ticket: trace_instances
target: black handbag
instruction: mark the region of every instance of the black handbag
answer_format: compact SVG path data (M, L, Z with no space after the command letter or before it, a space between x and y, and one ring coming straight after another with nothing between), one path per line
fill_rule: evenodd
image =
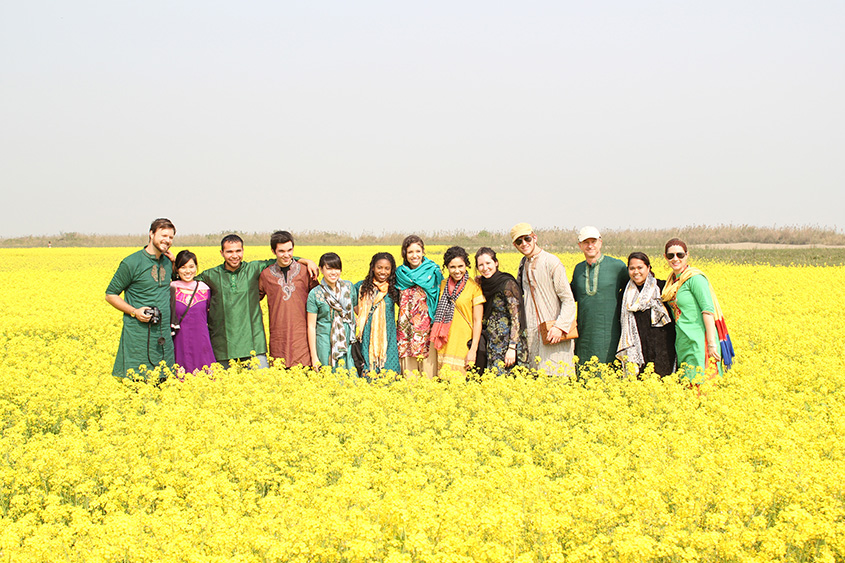
M474 371L481 373L486 369L488 361L487 354L487 336L482 329L479 340L474 367L475 365ZM472 332L472 324L463 313L463 312L456 308L455 309L469 326ZM472 337L467 342L467 349L471 348L472 344Z
M351 351L354 365L359 375L362 375L364 370L365 364L362 348L361 342L356 340L352 344Z
M475 366L478 372L483 372L487 367L488 362L487 343L488 338L486 332L482 329L479 340L476 356ZM472 344L472 339L469 339L466 347L470 348Z

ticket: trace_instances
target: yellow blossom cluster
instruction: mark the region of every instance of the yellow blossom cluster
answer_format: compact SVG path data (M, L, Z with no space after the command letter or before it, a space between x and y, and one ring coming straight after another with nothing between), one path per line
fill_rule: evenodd
M736 366L716 385L694 393L676 377L632 379L608 367L595 368L596 377L578 381L528 372L517 377L447 378L439 381L385 377L371 382L326 370L237 368L154 385L113 379L110 375L120 331L120 314L105 303L103 293L120 259L134 249L0 249L0 272L7 283L0 297L0 422L0 561L156 562L160 561L224 562L452 562L733 561L845 561L845 326L840 317L845 295L845 267L780 267L692 262L707 274L719 296L737 353ZM375 248L340 248L345 279L361 280ZM200 270L220 263L216 248L199 251ZM501 255L501 268L515 273L518 255ZM269 258L269 249L249 247L245 259ZM301 247L296 254L316 260L325 249ZM561 256L570 273L579 256Z

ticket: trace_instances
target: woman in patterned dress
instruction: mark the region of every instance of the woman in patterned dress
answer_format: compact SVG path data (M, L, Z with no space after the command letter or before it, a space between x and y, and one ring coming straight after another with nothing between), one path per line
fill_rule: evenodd
M500 271L496 252L489 247L481 247L475 255L476 270L480 273L478 280L486 300L484 304L482 326L487 338L487 367L497 369L502 373L508 373L516 366L528 366L528 354L525 311L521 289L512 275Z
M402 243L401 252L404 262L396 269L396 287L399 291L399 310L397 328L397 340L400 365L404 375L418 374L433 377L437 374L437 362L436 351L430 347L429 336L439 297L439 289L443 276L438 265L425 256L425 248L422 239L415 235L409 235Z

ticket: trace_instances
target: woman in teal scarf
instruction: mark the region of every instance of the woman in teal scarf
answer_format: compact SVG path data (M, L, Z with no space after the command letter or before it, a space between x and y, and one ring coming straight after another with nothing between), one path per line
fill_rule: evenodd
M400 293L397 329L397 339L400 362L403 374L410 375L414 373L434 377L437 372L437 364L436 351L430 348L429 338L433 317L437 307L440 285L444 277L438 265L425 256L424 244L421 238L415 235L410 235L403 241L401 249L403 264L396 269L396 286Z

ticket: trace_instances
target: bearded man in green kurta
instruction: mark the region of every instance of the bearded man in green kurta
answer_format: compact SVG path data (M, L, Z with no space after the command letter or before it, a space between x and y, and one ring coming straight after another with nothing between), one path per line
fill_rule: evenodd
M580 364L586 363L593 357L597 357L600 363L613 363L621 334L620 316L623 292L629 279L626 262L601 254L602 240L600 232L596 227L589 226L581 229L579 233L579 247L584 254L585 260L574 267L571 286L573 295L578 305L577 323L579 336L575 344L575 352Z
M122 260L107 289L105 298L107 302L123 313L123 327L113 372L115 377L128 377L129 371L146 378L146 374L141 373L140 366L144 365L151 370L163 363L171 367L175 362L173 344L170 329L170 283L172 275L172 256L169 252L176 231L172 222L164 217L153 221L150 227L148 245ZM156 306L162 314L155 323L150 310Z

